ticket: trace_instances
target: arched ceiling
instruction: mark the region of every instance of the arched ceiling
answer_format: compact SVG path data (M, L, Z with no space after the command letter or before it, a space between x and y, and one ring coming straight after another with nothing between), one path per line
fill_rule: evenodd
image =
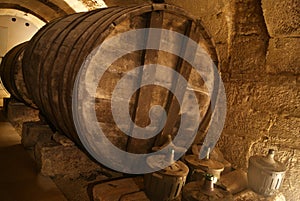
M72 13L75 11L63 1L61 1L58 5L51 2L52 1L42 0L0 0L0 8L9 8L22 11L26 13L29 13L36 16L42 20L46 22L52 21L51 20L67 14Z
M56 18L60 17L77 12L92 10L97 8L106 7L105 1L101 0L0 0L0 9L13 9L25 12L25 13L29 13L37 17L45 22L48 22ZM3 11L0 15L4 15Z
M103 7L120 5L119 6L131 4L143 3L147 2L151 2L151 0L0 0L0 9L13 9L32 14L40 19L45 22L48 22L56 18L60 17L77 12L80 12L92 10ZM1 12L0 15L4 15Z

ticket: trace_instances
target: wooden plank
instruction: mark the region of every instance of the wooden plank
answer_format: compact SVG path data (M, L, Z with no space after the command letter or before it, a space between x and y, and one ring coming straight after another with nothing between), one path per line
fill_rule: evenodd
M135 124L141 127L145 127L149 125L150 121L148 116L152 101L152 94L155 86L146 86L148 87L143 87L139 89L136 102L137 103L133 118L135 122ZM137 138L131 137L128 142L127 151L134 153L147 153L152 146L154 139L148 139L146 140L140 139L136 136ZM159 11L151 12L148 27L151 28L162 28L163 21L163 17L164 13L162 11L158 12ZM158 51L145 48L147 49L144 52L142 64L145 65L152 64L156 64L158 60ZM147 44L151 43L151 46L155 45L157 48L155 49L159 49L161 35L155 35L150 32L147 39ZM154 69L149 70L148 68L146 72L144 67L142 72L140 72L141 77L140 84L142 84L145 79L150 79L155 77L156 70ZM131 130L131 132L133 128L133 124ZM156 44L152 43L156 42Z
M204 139L209 127L211 121L212 111L211 107L211 103L210 103L204 116L199 126L197 133L198 133L196 137L195 136L194 144L200 144Z
M160 146L164 144L167 140L167 136L173 134L173 128L174 128L180 114L179 115L180 110L180 106L177 102L182 102L185 93L181 93L180 95L176 97L170 92L169 94L168 101L169 99L166 109L168 113L166 124L163 130L160 135L157 136L155 143L156 146ZM191 21L189 26L185 34L187 36L191 39L197 42L199 41L201 37L200 28L197 23ZM188 82L192 68L186 61L181 58L178 59L177 68L176 67L178 73L179 72ZM196 54L196 50L190 51L186 51L187 45L188 44L184 44L182 50L181 50L184 56L184 58L190 58L194 59ZM175 89L174 91L180 91L184 92L185 91L187 86L183 86L179 84L178 85L178 81L175 86L174 85ZM189 55L192 54L194 55Z

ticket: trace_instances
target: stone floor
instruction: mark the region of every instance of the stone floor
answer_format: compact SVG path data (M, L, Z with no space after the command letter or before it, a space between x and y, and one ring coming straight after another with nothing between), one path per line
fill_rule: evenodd
M35 163L28 153L26 152L21 144L19 134L15 130L13 126L9 123L3 115L1 108L0 109L0 200L3 201L66 201L66 199L62 193L57 187L53 181L48 177L43 176L38 173Z
M91 200L112 201L150 201L144 191L143 178L136 183L140 185L131 184L122 174L109 171L104 169L99 172L93 172L57 175L50 178L39 174L38 168L36 167L36 163L30 155L28 150L25 150L21 144L21 138L17 131L8 121L4 116L0 106L0 201L87 201ZM280 193L270 197L264 197L257 194L247 189L233 196L233 201L286 201L284 195ZM69 160L67 164L72 164ZM180 196L176 199L180 200Z

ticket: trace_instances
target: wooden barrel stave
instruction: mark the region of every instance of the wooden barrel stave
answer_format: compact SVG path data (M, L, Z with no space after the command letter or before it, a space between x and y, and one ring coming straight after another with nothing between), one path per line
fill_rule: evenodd
M59 72L56 74L51 74L55 68L50 67L58 64L61 68L65 67L63 63L59 64L54 63L59 55L60 54L65 56L65 52L61 53L57 51L57 50L65 36L77 26L84 20L83 14L78 14L72 19L57 23L56 26L58 28L57 34L50 34L46 32L44 38L46 40L52 41L51 46L48 50L47 57L44 61L43 66L40 72L40 83L41 87L39 89L39 93L41 97L45 97L41 101L45 111L51 111L52 116L47 113L47 115L55 125L60 124L61 129L65 131L68 127L68 124L66 122L67 119L64 117L64 113L61 112L57 106L58 99L58 95L52 96L48 96L48 91L59 91L59 84L61 75ZM56 117L58 113L62 118L58 120ZM47 84L50 82L55 83L51 85ZM45 74L50 76L45 77ZM54 102L50 105L49 102ZM51 88L55 89L57 90L51 90Z
M70 73L67 74L70 76L68 79L64 79L64 87L66 93L69 86L70 88L70 83L74 83L76 77L73 75L77 75L78 71L88 54L92 51L94 47L100 45L103 40L101 36L106 27L111 25L111 20L116 18L120 15L124 15L129 11L127 10L121 10L117 8L113 8L114 10L109 16L108 14L108 19L104 20L101 19L104 17L101 17L102 13L99 13L98 17L99 19L99 25L96 23L91 25L90 28L91 31L83 33L85 36L85 33L91 33L91 34L80 38L73 48L69 58L72 62L67 63L66 65L66 69L70 69L75 70ZM64 107L62 107L62 111L67 114L72 115L72 109L70 103L71 99L65 99L65 97L61 96L62 100L60 102L64 104ZM139 8L141 6L137 6L129 9L131 10ZM72 137L78 139L77 135L73 135ZM72 65L77 67L71 68ZM79 57L79 54L84 56ZM76 71L75 73L73 72Z
M91 31L89 32L93 34L94 35L86 37L94 40L89 42L88 40L80 40L74 45L75 47L73 48L69 58L72 62L67 63L65 68L68 69L73 69L78 71L80 67L88 53L92 52L92 48L99 44L103 41L97 41L97 39L99 40L97 35L102 35L102 30L111 24L111 19L105 21L98 26L95 24L91 25L90 29L99 29L98 32ZM70 100L68 99L63 99L66 97L61 96L62 100L62 103L66 106L62 107L62 109L63 113L67 114L72 115L71 110ZM129 10L125 10L121 12L117 9L114 14L115 15L108 15L114 19L118 17L118 15L126 14ZM64 81L65 86L69 86L70 88L70 83L74 83L75 78L74 76L68 79L64 79L65 83ZM75 73L69 73L67 74L71 76L77 74L77 72ZM81 57L77 56L80 54L86 54L86 56ZM73 135L72 138L76 138L78 137ZM64 87L65 90L69 87ZM73 68L70 67L73 66L77 66ZM100 16L97 18L102 19ZM134 8L130 8L131 11ZM70 34L69 37L73 37ZM136 7L139 8L140 6ZM79 139L76 140L79 141Z
M51 49L50 53L55 54L53 61L48 60L49 63L45 63L44 69L47 71L50 76L48 78L44 83L44 88L45 89L41 90L44 95L55 102L61 104L49 106L47 103L43 107L51 107L51 110L61 114L63 121L57 123L62 129L66 133L72 133L73 132L68 130L70 129L73 123L68 120L71 119L67 117L69 113L65 111L65 101L63 101L62 94L68 93L64 88L71 90L65 83L70 83L69 78L72 73L73 68L71 64L69 67L68 63L72 63L75 58L70 57L71 52L74 48L75 44L74 42L68 41L68 37L76 41L80 38L82 34L88 30L89 28L88 24L85 25L84 22L87 18L91 18L92 22L95 23L97 19L94 17L96 13L91 14L93 15L86 16L82 16L80 22L76 23L73 22L69 25L71 28L65 31L62 36L58 37L56 41L57 45ZM61 68L57 69L51 67L52 63L51 62L55 63L60 64ZM77 38L74 36L69 37L71 35L71 31L77 34ZM63 55L69 59L61 60L61 55ZM75 30L79 23L81 30ZM110 13L109 9L106 10L102 10L106 13ZM72 47L66 45L74 44ZM52 89L58 89L56 90L50 90Z
M23 61L23 65L26 66L27 70L23 72L25 77L24 78L26 85L29 88L34 101L38 106L40 110L47 118L52 124L57 125L56 118L52 115L61 115L58 113L47 112L44 107L43 101L45 102L44 97L39 93L43 85L40 84L40 78L48 77L48 74L42 75L41 72L41 67L46 59L47 61L48 51L52 44L53 44L51 40L47 39L48 43L42 42L42 40L47 32L50 35L55 38L60 31L56 28L58 23L62 23L65 25L70 22L77 18L82 13L77 13L75 14L69 15L62 19L58 19L53 21L45 26L35 34L33 38L31 39L30 44L26 49ZM62 26L61 25L62 29L66 26ZM54 127L60 130L57 126ZM49 101L48 104L53 105L49 103ZM44 52L47 51L47 53Z
M59 82L53 82L53 80L59 76L54 75L50 76L48 76L48 82L41 83L41 84L44 88L39 91L43 93L40 97L44 97L49 98L45 100L51 100L51 94L49 96L48 92L57 93L53 95L52 96L53 97L63 97L58 94L64 93L61 89L55 90L51 90L51 87L55 89L59 87L53 85ZM71 64L63 64L59 63L66 69L70 69L72 70L77 68L68 67L73 65L77 65L72 62L77 60L75 59L79 57L75 54L74 56L74 49L79 48L77 47L68 47L67 50L73 51L70 53L66 53L66 55L70 54L69 59L70 60L65 60L65 62L69 62ZM53 123L57 125L61 125L59 126L64 132L65 133L75 133L71 131L70 130L72 123L68 122L66 123L62 121L66 121L70 118L61 118L60 121L62 122L55 122L55 117L51 118ZM63 41L61 46L57 49L49 48L53 52L59 52L59 48L64 47L65 47L65 45L73 44L70 42L74 39L70 33L68 33L67 38ZM66 106L68 104L60 104L59 103L59 108L55 107L52 108L57 108L57 111L53 110L49 113L52 114L58 114L63 115L68 113L65 109L69 107L60 107L61 105L65 105ZM51 66L46 64L45 63L42 69L48 70L46 69L48 69L52 70ZM68 86L70 82L69 79L67 78L65 79L61 79L62 80L66 80L64 81L66 85L67 86ZM57 99L58 100L54 100L54 102L66 103L66 101L60 101ZM48 105L46 101L45 105L42 102L43 108L50 106ZM64 75L63 77L67 77L72 74L72 72ZM81 35L77 33L81 30L76 31L73 32L75 33L80 36L82 36ZM68 39L69 38L73 39L71 41L67 41ZM71 136L71 138L75 138L77 136ZM48 84L52 81L53 84ZM84 33L87 31L80 31ZM93 34L93 31L89 32ZM54 33L49 34L52 36L53 34ZM86 45L83 42L82 45ZM76 51L80 53L82 51ZM59 60L59 57L55 58ZM60 86L64 86L62 83ZM44 110L49 110L48 108ZM66 90L68 87L65 87ZM70 101L67 103L70 104ZM49 58L48 60L45 61L49 61ZM51 58L50 63L52 60ZM115 11L116 12L119 10ZM81 25L80 28L82 27ZM74 46L76 45L75 43Z

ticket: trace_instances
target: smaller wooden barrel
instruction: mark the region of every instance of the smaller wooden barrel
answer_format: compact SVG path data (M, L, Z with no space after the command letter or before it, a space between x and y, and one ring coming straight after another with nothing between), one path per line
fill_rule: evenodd
M23 70L22 61L25 49L28 43L27 41L16 46L9 51L4 57L1 63L0 70L0 76L4 86L11 95L13 98L30 106L36 108L29 95L23 78Z
M172 165L160 171L145 175L145 190L147 195L151 201L169 201L174 199L178 197L185 183L188 172L188 168L183 162L179 161Z

